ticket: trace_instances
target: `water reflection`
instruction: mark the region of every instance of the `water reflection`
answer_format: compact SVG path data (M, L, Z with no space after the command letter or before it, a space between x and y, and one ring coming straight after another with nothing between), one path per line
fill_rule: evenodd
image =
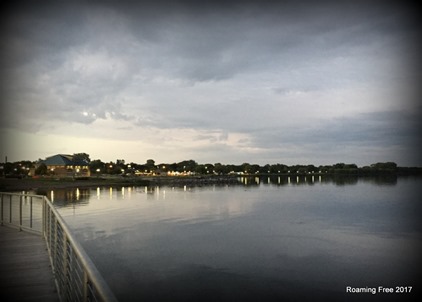
M70 188L68 189L58 189L52 190L48 192L42 191L37 191L36 194L45 195L54 203L55 202L69 203L76 202L87 202L91 197L92 191L91 189L81 188Z
M305 301L333 299L339 301L347 300L350 296L344 297L345 286L369 286L405 284L417 285L416 280L422 279L414 264L422 249L420 218L421 207L416 189L422 182L400 181L393 179L342 177L337 179L316 175L290 176L272 176L243 178L238 185L182 186L113 187L93 188L88 195L81 188L77 199L76 189L64 196L74 198L58 210L71 227L121 301L206 301L285 301L292 300ZM54 191L55 203L59 204L58 195L63 194ZM89 202L89 206L77 206Z
M397 185L397 175L369 176L364 177L355 175L296 175L292 176L286 175L273 175L271 176L260 176L262 177L250 176L240 177L238 180L241 185L253 187L263 185L276 185L280 186L289 185L303 185L326 184L334 184L338 186L351 185L355 185L359 182L368 182L377 185Z
M78 188L56 189L48 191L42 190L35 191L35 194L45 195L59 206L63 206L76 203L82 205L89 203L91 196L96 196L97 201L106 198L110 200L119 199L131 199L133 193L143 193L150 200L164 200L166 197L166 190L181 190L188 193L195 189L204 187L205 188L227 188L237 186L251 188L258 188L268 186L312 186L320 184L331 184L337 186L354 186L360 183L365 183L378 186L396 186L398 179L396 175L363 177L353 176L345 176L339 175L335 176L329 175L297 175L293 176L281 175L274 175L270 176L248 176L238 178L238 183L205 185L197 186L193 183L179 187L155 186L136 187L128 186L118 186L90 188Z
M119 199L131 199L134 188L132 187L120 186L118 187L98 187L94 189L92 188L77 188L55 189L49 191L41 190L36 190L35 194L47 196L52 202L59 206L76 203L82 204L87 203L95 196L97 200L105 199L106 198L110 200Z

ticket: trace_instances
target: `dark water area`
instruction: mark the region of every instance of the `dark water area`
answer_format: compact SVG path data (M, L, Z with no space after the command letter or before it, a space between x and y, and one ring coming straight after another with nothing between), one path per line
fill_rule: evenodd
M422 178L409 177L324 179L314 176L291 178L274 176L239 179L239 185L127 187L102 187L91 189L77 189L57 190L47 193L88 253L120 301L321 301L412 301L421 290L422 273L419 268L422 251L421 203ZM387 288L410 293L382 293L380 287Z

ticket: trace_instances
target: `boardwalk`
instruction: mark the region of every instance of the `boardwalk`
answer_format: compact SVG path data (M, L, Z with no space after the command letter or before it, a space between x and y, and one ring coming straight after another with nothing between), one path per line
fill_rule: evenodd
M48 255L45 243L41 236L19 231L8 227L0 226L0 301L38 301L49 302L51 301L58 302L59 298L56 289Z

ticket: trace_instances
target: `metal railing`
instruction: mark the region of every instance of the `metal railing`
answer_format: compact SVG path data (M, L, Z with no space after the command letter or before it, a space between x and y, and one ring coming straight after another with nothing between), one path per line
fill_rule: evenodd
M1 200L0 211L1 225L6 225L41 235L45 239L57 287L61 301L96 301L113 302L117 300L100 274L84 250L71 233L69 228L52 204L45 196L14 193L0 193Z
M43 231L43 204L44 196L13 193L0 193L1 200L0 211L1 225L6 225L14 227L42 235Z

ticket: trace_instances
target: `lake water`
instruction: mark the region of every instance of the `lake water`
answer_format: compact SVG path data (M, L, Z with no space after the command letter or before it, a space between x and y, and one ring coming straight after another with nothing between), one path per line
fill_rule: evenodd
M316 176L308 180L282 177L241 179L239 185L220 185L196 187L110 187L86 189L57 190L48 194L55 204L120 301L280 301L365 300L400 301L413 298L421 288L422 273L418 266L422 249L421 204L422 178L346 178L336 181L321 179ZM412 286L412 293L393 294L378 293L378 287ZM377 288L377 294L347 292L347 288Z

